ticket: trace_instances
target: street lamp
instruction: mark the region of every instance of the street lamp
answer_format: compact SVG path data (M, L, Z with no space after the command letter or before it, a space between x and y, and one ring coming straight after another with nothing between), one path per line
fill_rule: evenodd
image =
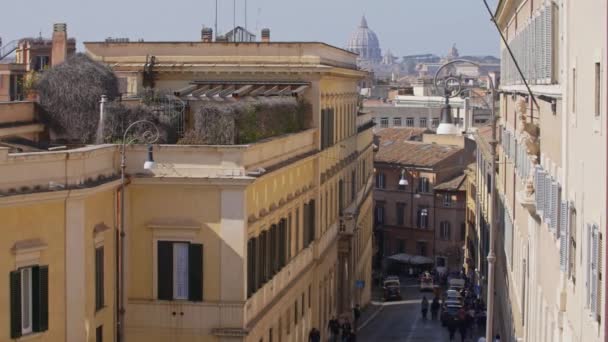
M126 235L125 224L125 195L126 146L138 141L148 144L147 159L143 166L145 170L151 170L156 166L153 157L153 149L152 144L156 142L160 136L159 131L155 124L147 120L140 120L132 123L128 126L123 135L120 152L121 156L121 162L120 166L121 170L120 205L120 276L119 301L118 342L124 342L125 296L125 286L124 282L125 274L125 262L126 248L125 239ZM144 132L128 138L128 134L132 128L140 125L143 126L148 125L150 130L145 130Z
M401 173L401 177L398 184L401 186L407 186L408 184L408 182L405 176L405 169L402 169Z

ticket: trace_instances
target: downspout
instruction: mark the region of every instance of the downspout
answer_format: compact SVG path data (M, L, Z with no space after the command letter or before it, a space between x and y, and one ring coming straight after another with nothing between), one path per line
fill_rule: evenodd
M608 322L606 322L606 316L608 313L608 301L604 299L604 315L603 319L604 329L604 340L607 341L608 339ZM607 187L605 190L605 201L606 207L604 213L608 213L608 172L605 172L606 178L606 183ZM606 15L603 20L606 20L606 45L608 48L608 20L605 18L608 18L608 6L606 6ZM606 163L608 163L608 137L607 135L606 147L606 151L605 167L608 168L608 166ZM606 103L605 112L608 111L608 91L605 90L606 95ZM608 291L608 282L604 281L605 288L604 290L605 298ZM606 258L604 266L608 265L608 253L604 253ZM606 85L608 85L608 73L604 73L606 74ZM604 69L606 69L607 62L605 59L604 64ZM604 120L606 121L606 128L608 132L608 121ZM604 232L604 236L606 236L606 232ZM606 275L608 272L604 272Z

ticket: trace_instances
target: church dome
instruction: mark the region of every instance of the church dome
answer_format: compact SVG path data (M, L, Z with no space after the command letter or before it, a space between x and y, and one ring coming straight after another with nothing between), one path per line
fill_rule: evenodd
M379 41L376 33L369 28L365 17L362 17L361 23L357 30L352 34L347 47L347 50L359 54L359 58L364 61L376 62L380 62L382 58Z

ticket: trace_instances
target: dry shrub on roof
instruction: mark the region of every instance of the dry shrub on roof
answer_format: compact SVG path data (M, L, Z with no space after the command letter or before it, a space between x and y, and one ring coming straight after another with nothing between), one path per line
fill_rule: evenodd
M259 98L251 100L243 100L229 103L217 102L205 102L200 104L199 108L194 111L194 122L192 130L187 132L179 144L200 144L223 145L246 144L253 143L267 138L300 131L304 129L311 114L311 105L305 101L290 97L272 97L270 98Z
M71 142L92 143L95 139L99 116L99 102L102 95L107 95L110 100L118 96L118 81L111 69L105 65L94 61L84 54L74 54L63 63L44 72L38 81L36 86L39 96L43 119L55 134L65 140Z
M121 143L126 129L133 123L140 120L146 120L151 122L158 128L159 136L157 143L175 143L177 140L177 130L174 118L162 111L157 111L145 104L128 105L118 102L111 102L106 105L104 123L103 142L108 143ZM155 133L154 128L147 124L139 124L132 127L128 135L127 140L139 138L134 143L146 143L146 141L141 139L147 131Z

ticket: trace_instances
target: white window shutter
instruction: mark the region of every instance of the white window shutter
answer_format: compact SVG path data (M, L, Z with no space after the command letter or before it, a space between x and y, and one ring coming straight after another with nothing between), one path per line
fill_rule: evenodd
M544 208L543 214L543 218L547 224L548 223L551 217L551 212L552 208L551 203L552 194L551 189L552 191L551 184L551 176L548 174L546 174L544 184L545 192L543 208Z
M586 283L585 281L586 293L586 306L591 309L591 284L592 262L592 247L593 243L592 236L592 228L590 224L586 224L587 246L587 257L585 277Z
M536 67L537 71L536 84L540 83L543 77L544 63L543 65L544 57L544 43L543 36L544 38L543 30L544 26L543 21L544 16L541 14L535 18L536 38L535 50L536 58Z
M557 238L559 235L558 226L559 228L558 220L560 208L561 189L560 185L556 182L552 182L551 186L552 192L552 196L551 200L552 202L551 219L550 225L553 230Z
M535 181L536 203L537 211L538 215L542 217L545 209L544 206L545 189L544 187L545 173L541 166L537 166L536 170Z
M553 82L553 10L553 6L550 2L545 12L545 58L546 62L545 67L545 76L548 84Z
M569 234L569 206L567 201L561 201L560 212L560 235L560 269L564 272L568 272L568 260Z
M598 294L598 260L599 252L598 248L599 242L597 228L594 224L591 231L591 262L591 270L590 279L591 283L590 290L591 288L590 303L590 309L595 319L595 315L597 315L598 309L597 303L598 301L597 292Z

